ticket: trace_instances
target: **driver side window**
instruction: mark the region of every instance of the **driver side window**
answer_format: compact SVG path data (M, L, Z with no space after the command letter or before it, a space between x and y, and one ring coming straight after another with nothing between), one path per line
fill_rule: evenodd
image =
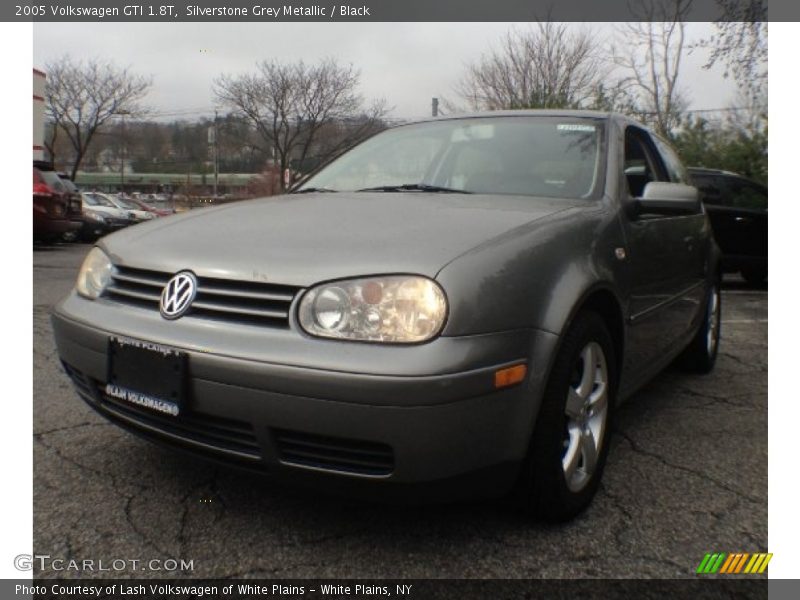
M625 178L630 197L637 198L642 196L645 186L652 181L669 181L664 172L663 168L656 157L647 133L634 127L627 127L625 134L625 144L624 169Z

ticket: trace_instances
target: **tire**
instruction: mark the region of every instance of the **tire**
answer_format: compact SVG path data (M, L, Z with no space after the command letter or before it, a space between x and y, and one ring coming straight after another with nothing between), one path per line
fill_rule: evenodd
M763 284L767 278L767 271L766 267L760 266L752 266L750 267L743 267L741 270L741 275L747 283L754 286Z
M596 312L584 311L576 317L563 339L548 380L534 430L527 460L517 490L517 499L525 510L540 519L560 522L573 518L589 505L598 487L606 461L617 379L617 364L612 338L603 319Z
M721 326L721 298L719 281L716 281L709 291L706 302L706 309L701 326L690 343L678 359L679 366L685 371L700 374L706 374L712 371L715 365L718 352Z

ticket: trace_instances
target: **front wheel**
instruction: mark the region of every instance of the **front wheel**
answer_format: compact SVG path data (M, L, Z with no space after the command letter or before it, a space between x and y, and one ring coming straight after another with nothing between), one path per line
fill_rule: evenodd
M603 319L596 313L587 311L578 315L563 340L546 387L533 435L526 467L519 485L519 496L525 508L536 516L547 520L563 521L574 517L589 504L599 484L608 451L609 430L613 406L616 376L616 362L611 335Z

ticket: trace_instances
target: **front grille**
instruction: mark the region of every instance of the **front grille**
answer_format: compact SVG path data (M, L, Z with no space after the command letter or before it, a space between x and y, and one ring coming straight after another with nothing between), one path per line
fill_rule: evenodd
M316 435L300 432L274 429L273 433L281 462L291 465L310 467L326 470L375 476L388 476L394 471L394 454L392 448L386 444Z
M197 277L198 289L190 311L186 316L262 325L288 329L290 307L299 287L224 279ZM112 282L106 292L114 301L146 307L158 310L162 290L173 274L127 267L116 266L112 277Z
M66 371L80 395L102 414L111 420L155 437L178 443L207 453L251 461L258 461L261 457L261 449L251 424L246 422L209 415L184 409L178 417L167 416L117 399L107 395L103 383L92 379L70 365L63 363Z

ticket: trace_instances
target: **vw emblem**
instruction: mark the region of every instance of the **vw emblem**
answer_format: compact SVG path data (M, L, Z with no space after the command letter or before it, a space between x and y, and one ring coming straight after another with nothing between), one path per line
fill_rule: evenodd
M160 313L163 318L171 320L176 319L184 315L190 307L196 295L197 289L197 281L194 275L190 272L181 272L172 277L162 291L160 303Z

